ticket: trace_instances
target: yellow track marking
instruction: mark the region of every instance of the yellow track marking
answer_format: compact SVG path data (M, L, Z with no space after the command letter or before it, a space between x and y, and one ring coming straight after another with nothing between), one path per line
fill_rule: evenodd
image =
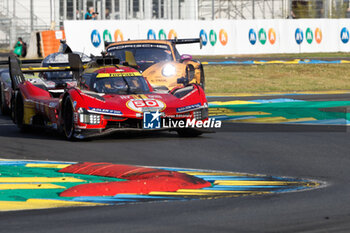
M288 185L293 185L303 183L301 182L283 181L244 181L237 181L221 180L217 180L213 183L216 185L235 186L260 186L264 185L269 186L276 186L283 185L281 186Z
M43 209L50 208L67 207L88 206L107 205L105 204L84 202L64 201L57 200L35 199L29 199L26 201L0 201L0 211L4 211L34 209Z
M176 192L164 192L152 191L154 192L150 192L149 195L158 195L175 196L203 196L207 194L204 193L199 193L187 192L189 193L183 192L180 193Z
M217 172L200 172L184 171L178 171L176 172L185 173L189 175L193 175L196 176L200 175L211 176L246 176L246 174L238 173L229 173L221 172L223 173Z
M289 92L274 92L256 93L239 93L233 94L213 93L207 96L208 97L214 96L229 97L238 97L257 96L262 96L277 95L296 94L338 94L346 94L350 93L350 90L335 90L333 91L307 91Z
M25 165L27 166L25 167L30 167L45 168L57 168L61 169L72 165L70 164L50 164L52 163L45 164L29 163Z
M177 193L197 193L212 194L228 194L233 193L238 194L236 193L242 194L246 194L259 193L263 193L260 191L240 191L234 190L236 191L220 190L207 190L189 189L181 189L177 190ZM268 193L270 192L265 192Z
M0 184L0 190L7 190L24 189L64 189L67 187L51 184Z
M87 181L71 177L0 177L0 183L48 183L67 182L85 182Z
M209 108L209 114L212 116L218 115L235 116L258 115L271 115L271 113L268 113L260 111L242 112L236 112L230 109L224 108Z
M263 118L254 118L248 119L234 120L230 120L227 122L236 122L253 123L275 123L292 122L311 121L316 120L316 119L311 117L307 118L285 119L287 118L281 117L265 117Z
M286 120L286 118L282 117L266 117L262 118L252 118L248 119L234 120L229 120L229 122L237 122L254 123L265 123L270 122L268 123L275 122L280 122Z
M261 104L257 102L247 101L235 100L233 101L224 101L226 102L219 101L209 102L209 104L222 105L236 105L251 104Z

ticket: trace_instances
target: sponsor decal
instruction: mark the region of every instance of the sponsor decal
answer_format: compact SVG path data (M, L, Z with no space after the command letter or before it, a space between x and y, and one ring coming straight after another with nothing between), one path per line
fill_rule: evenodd
M213 46L216 44L217 40L217 36L215 31L214 30L210 30L209 37L210 44Z
M221 128L222 124L223 123L219 120L216 120L212 118L208 118L210 119L204 121L200 120L193 119L179 120L174 120L170 118L168 119L163 119L163 128Z
M320 28L316 28L314 32L312 29L313 28L307 27L305 31L305 39L307 43L311 45L314 39L315 39L316 43L319 44L322 42L322 32ZM302 43L304 39L304 34L302 29L301 28L297 28L295 32L295 40L298 45L302 44Z
M114 115L118 115L118 116L122 115L122 112L118 110L105 109L97 108L89 107L89 112L91 112L103 114Z
M114 34L114 38L115 42L122 41L123 41L123 33L118 29L117 29Z
M252 45L255 45L256 41L256 34L254 29L250 29L249 32L248 36L249 40Z
M154 30L153 29L149 29L147 35L147 39L151 40L155 40L156 39L156 35Z
M300 45L303 41L304 36L303 35L303 31L299 28L297 28L295 32L295 39L297 44Z
M101 78L114 77L133 76L140 76L142 75L138 72L128 72L124 73L100 73L95 77L97 78Z
M276 40L276 33L274 29L272 28L271 27L268 31L268 38L271 45L275 44Z
M176 31L172 29L171 29L168 35L168 39L174 39L178 37Z
M258 35L260 43L263 45L265 44L267 40L266 32L262 27L259 31Z
M91 36L91 42L93 46L97 48L101 43L101 37L99 31L98 33L98 29L97 31L96 29L92 31Z
M132 96L128 95L120 95L120 98L123 99L129 99L134 98Z
M127 107L132 110L138 112L146 112L161 111L165 109L166 105L165 103L159 100L153 99L131 99L133 100L129 100L126 104Z
M322 40L322 32L320 28L316 28L315 33L315 39L316 43L320 44Z
M161 40L166 40L167 38L165 31L162 29L161 29L158 34L158 38Z
M157 129L161 128L161 120L160 116L163 115L158 111L154 112L144 112L143 123L143 128L146 129Z
M307 43L311 44L313 40L313 33L311 29L309 28L307 28L305 34L305 36Z
M203 47L204 46L206 46L208 42L208 39L207 34L204 29L202 29L199 34L199 36L202 40Z
M183 107L177 108L176 111L177 112L179 113L188 111L202 107L201 106L201 104L199 103L196 104Z
M343 27L341 31L340 36L341 41L345 44L349 42L349 32L347 28L345 27Z
M105 31L104 29L103 36L103 40L108 42L112 42L112 37L110 32L108 32L110 31L106 29Z
M227 32L223 29L222 28L219 32L219 39L220 43L224 46L226 46L226 45L228 41L228 37Z

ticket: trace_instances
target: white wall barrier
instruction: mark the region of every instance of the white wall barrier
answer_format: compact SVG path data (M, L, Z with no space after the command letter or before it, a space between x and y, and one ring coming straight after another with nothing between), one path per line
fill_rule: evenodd
M65 21L64 25L67 42L73 50L83 52L89 54L99 55L104 48L103 40L114 41L141 39L171 39L175 37L180 38L195 38L202 37L204 46L201 50L198 45L181 45L177 46L180 53L184 53L196 55L216 55L249 54L290 53L331 52L350 52L349 32L350 28L350 19L280 19L276 20L224 20L206 21L184 20L130 20L84 21Z

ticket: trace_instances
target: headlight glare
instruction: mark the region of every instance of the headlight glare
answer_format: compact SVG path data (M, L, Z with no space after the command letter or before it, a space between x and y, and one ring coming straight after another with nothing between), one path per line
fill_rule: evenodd
M176 67L174 65L170 64L166 64L163 68L162 71L162 75L168 77L174 76L176 73Z

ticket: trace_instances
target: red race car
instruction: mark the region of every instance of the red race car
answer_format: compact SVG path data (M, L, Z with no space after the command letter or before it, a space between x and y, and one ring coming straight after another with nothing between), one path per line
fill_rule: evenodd
M207 131L203 126L208 124L208 106L205 94L202 88L195 83L182 88L176 88L166 93L154 92L151 86L143 76L136 69L126 66L120 65L117 59L109 57L99 57L83 68L80 58L77 54L69 54L69 67L65 67L52 69L53 72L71 70L77 84L73 86L66 85L63 94L56 98L43 86L38 87L25 80L17 58L13 56L10 57L10 75L14 90L12 100L12 118L19 128L26 128L35 126L52 128L63 132L67 139L81 139L110 133L122 130L131 131L162 130L177 131L180 136L197 136Z

